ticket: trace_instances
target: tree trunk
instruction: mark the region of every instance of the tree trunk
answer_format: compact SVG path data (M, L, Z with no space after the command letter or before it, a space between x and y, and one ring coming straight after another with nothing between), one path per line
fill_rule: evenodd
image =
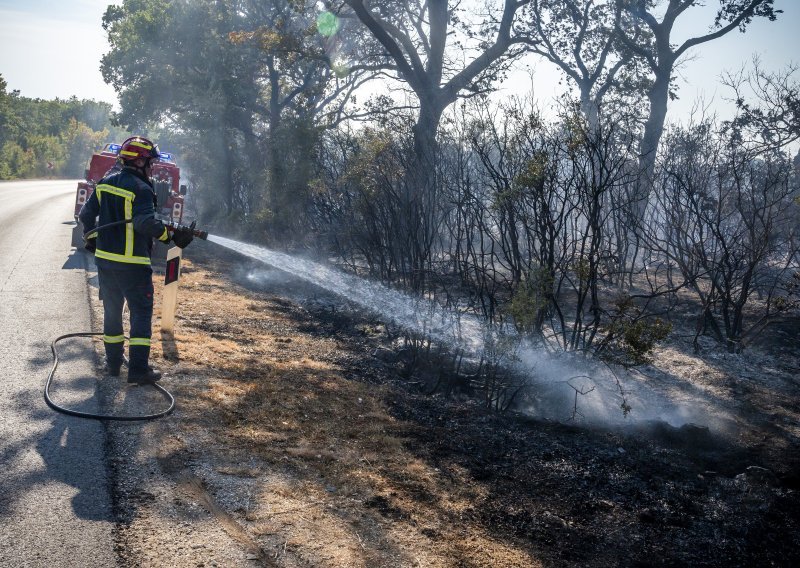
M599 124L599 107L598 102L592 95L592 83L588 82L579 82L580 98L580 105L581 111L587 122L589 132L595 132Z
M658 148L663 132L666 119L669 95L669 73L664 77L658 72L655 82L648 93L650 107L649 114L645 126L639 149L639 180L635 197L635 204L638 222L642 220L653 183Z
M414 142L414 166L422 184L417 190L430 186L432 181L438 148L436 137L444 106L436 101L429 101L425 99L436 99L432 97L420 97L421 101L419 116L417 122L413 128Z
M268 177L266 192L266 203L271 211L273 222L271 226L275 226L275 222L283 222L282 214L283 210L283 189L284 173L281 162L281 152L282 146L279 139L279 133L281 121L280 93L281 95L280 75L273 65L273 59L271 56L268 60L270 89L269 96L269 141L268 162L267 167ZM282 228L278 232L282 232Z
M413 289L420 291L424 289L425 281L425 274L437 228L436 223L437 186L436 175L436 159L438 152L436 135L444 106L436 102L431 102L429 97L420 97L421 103L419 117L413 129L414 143L414 152L402 204L403 212L404 234L400 242L405 242L410 266L410 281Z

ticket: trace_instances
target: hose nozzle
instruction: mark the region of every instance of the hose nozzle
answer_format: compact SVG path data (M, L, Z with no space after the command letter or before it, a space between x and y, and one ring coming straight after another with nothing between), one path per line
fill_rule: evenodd
M196 221L193 221L188 227L171 221L164 222L165 227L166 225L167 230L173 232L177 230L190 230L193 236L207 241L208 231L203 231L195 228L196 224Z

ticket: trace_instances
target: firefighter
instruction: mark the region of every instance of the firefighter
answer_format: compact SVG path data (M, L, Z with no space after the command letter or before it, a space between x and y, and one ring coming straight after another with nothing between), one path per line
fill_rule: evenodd
M106 353L106 374L118 377L123 362L124 338L122 314L124 301L127 300L130 316L128 383L151 384L161 378L161 372L149 366L154 287L152 279L151 256L154 237L164 243L172 242L183 249L194 239L190 229L176 229L171 237L164 224L154 217L155 194L150 178L153 161L159 158L158 147L146 138L135 136L124 141L118 154L122 167L112 169L97 184L94 192L84 205L79 214L85 233L99 226L124 220L133 220L99 231L87 240L86 249L94 253L98 272L100 294L104 307L103 339Z

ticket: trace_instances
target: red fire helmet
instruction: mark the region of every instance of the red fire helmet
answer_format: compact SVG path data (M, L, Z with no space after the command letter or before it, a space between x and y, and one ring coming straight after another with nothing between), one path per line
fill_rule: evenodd
M159 155L158 147L153 142L143 137L135 136L125 140L122 144L119 153L119 157L125 161L130 161L138 159L157 159Z

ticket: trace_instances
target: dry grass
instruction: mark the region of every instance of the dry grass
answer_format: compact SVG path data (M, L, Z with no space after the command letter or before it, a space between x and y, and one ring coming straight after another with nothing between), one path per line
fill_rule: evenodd
M468 566L527 567L540 565L529 549L513 540L499 540L479 524L452 522L481 492L463 488L457 475L443 476L441 471L416 456L405 435L416 426L395 419L387 407L388 388L349 380L326 355L339 347L335 339L323 339L298 331L298 318L275 300L233 289L210 272L185 260L175 345L164 344L158 331L154 334L153 357L175 380L169 383L180 401L180 412L160 426L182 440L185 447L202 447L200 459L211 467L203 468L204 484L215 491L218 501L237 500L221 493L235 491L226 478L247 478L254 481L253 496L245 510L232 511L240 525L283 565L342 566ZM265 319L269 327L281 333L265 332Z
M367 340L332 330L302 308L275 295L249 291L213 270L231 268L216 260L185 264L174 342L154 335L153 358L168 373L165 382L180 401L177 413L150 426L160 468L172 490L156 496L156 505L137 505L123 538L129 565L173 566L177 557L166 555L159 564L130 544L136 541L146 551L178 523L189 522L202 548L181 551L180 565L207 565L223 547L220 525L232 544L246 551L235 561L219 556L221 565L255 565L341 567L496 567L646 565L728 565L749 557L754 565L778 558L796 558L797 498L782 490L744 486L731 479L767 453L753 441L777 430L751 426L742 447L718 446L707 431L681 430L662 425L641 437L500 417L467 403L459 404L419 396L393 383L392 369L370 357ZM768 382L749 381L745 398L732 369L769 367L770 363L755 359L698 359L676 344L657 350L654 367L667 390L673 384L676 396L691 396L692 388L736 409L747 402L760 413L778 413L786 433L771 445L775 463L798 446L800 418L794 388L771 392ZM207 517L201 517L191 503L205 503ZM728 468L726 476L705 470ZM142 442L140 455L153 449ZM146 472L141 483L153 483Z

